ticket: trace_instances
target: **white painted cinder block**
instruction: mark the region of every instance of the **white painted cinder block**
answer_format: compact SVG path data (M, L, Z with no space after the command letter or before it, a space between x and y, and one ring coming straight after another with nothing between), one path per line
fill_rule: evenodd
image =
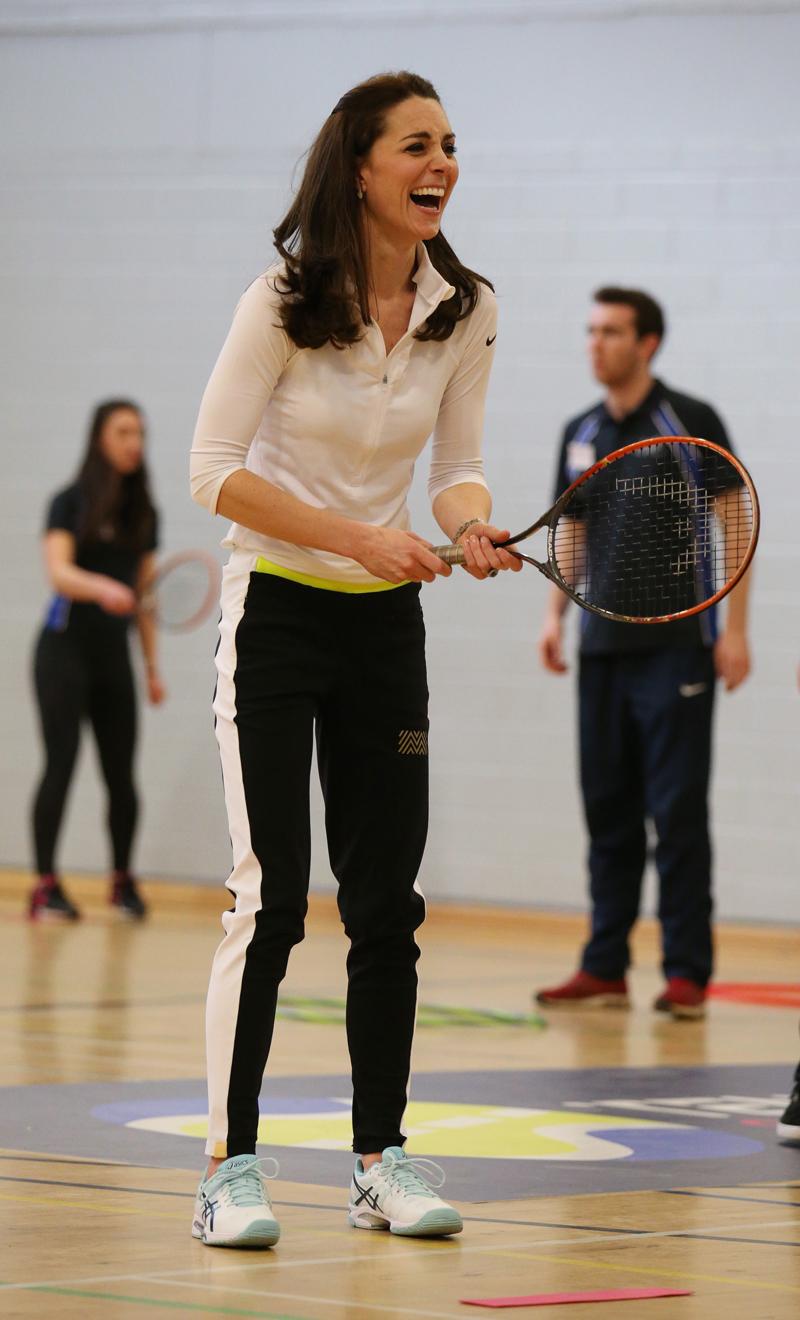
M439 86L459 137L462 177L445 228L463 259L495 280L501 313L495 372L487 408L486 453L498 520L522 525L549 502L556 443L564 421L599 397L582 357L590 290L603 283L639 284L664 301L671 329L657 368L671 384L710 399L721 412L762 488L764 528L754 607L755 674L745 691L719 700L714 803L719 915L796 921L799 698L794 688L800 549L792 478L800 460L796 370L800 341L800 119L795 68L800 16L779 5L754 14L751 6L582 0L525 5L474 0L426 13L410 0L260 6L247 3L16 0L0 14L0 75L6 124L0 233L6 479L0 542L9 578L5 608L13 637L3 654L2 863L29 862L28 808L41 757L28 679L31 647L45 601L37 542L45 501L75 471L91 404L118 391L141 399L150 418L151 458L167 546L216 546L224 530L188 500L186 458L199 398L241 291L272 259L271 232L291 197L292 175L319 124L346 87L382 67L416 67ZM426 590L433 720L431 838L421 880L430 897L583 907L585 841L575 766L574 674L560 681L539 671L535 646L547 586L532 572L481 586L459 574ZM144 715L139 767L145 809L139 851L143 872L220 882L229 856L210 710L214 625L164 645L170 703ZM64 866L103 870L108 860L94 759L84 751L61 850ZM416 527L438 540L425 495L426 462L421 461L412 503ZM317 789L313 883L330 887Z

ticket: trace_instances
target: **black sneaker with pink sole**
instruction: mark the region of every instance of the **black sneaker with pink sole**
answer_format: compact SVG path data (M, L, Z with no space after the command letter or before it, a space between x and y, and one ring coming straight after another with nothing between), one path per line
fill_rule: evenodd
M52 874L41 875L29 898L29 915L32 920L49 920L72 921L78 920L81 914L66 894L56 876Z
M132 920L143 920L147 913L147 906L140 893L135 879L129 872L115 872L112 881L110 901L112 906L122 917Z

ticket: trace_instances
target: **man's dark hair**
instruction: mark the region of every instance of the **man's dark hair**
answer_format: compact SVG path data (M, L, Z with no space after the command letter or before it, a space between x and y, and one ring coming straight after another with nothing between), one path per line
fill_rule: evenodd
M386 118L391 108L414 96L440 101L434 86L421 76L405 71L372 76L344 94L329 115L309 152L302 183L287 214L274 231L275 245L286 266L279 290L285 297L280 315L283 327L298 347L317 348L328 342L339 348L356 342L370 322L368 262L356 193L357 168L384 130ZM439 304L413 336L420 340L446 340L457 323L472 312L478 301L480 283L492 287L487 279L463 265L441 232L425 243L433 267L456 289L453 295Z
M630 307L634 314L637 335L639 339L651 334L658 336L662 342L666 333L666 324L663 310L656 300L643 291L613 286L599 288L593 295L593 301L602 304L622 305Z

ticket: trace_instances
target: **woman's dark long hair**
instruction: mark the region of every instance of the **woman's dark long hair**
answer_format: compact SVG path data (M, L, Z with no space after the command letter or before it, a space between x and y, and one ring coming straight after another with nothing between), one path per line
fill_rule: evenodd
M281 313L284 330L299 347L317 348L328 342L339 348L358 341L371 318L369 307L369 276L356 182L358 165L384 130L386 115L391 108L414 96L440 101L433 84L418 75L406 71L376 75L345 93L323 126L309 152L302 184L287 214L274 231L275 246L287 264ZM441 232L425 244L434 268L457 290L452 297L440 303L414 335L421 340L444 340L450 336L457 322L472 313L479 297L479 282L492 287L486 279L462 265Z
M102 402L95 407L90 423L86 450L77 478L80 495L80 508L76 537L78 543L88 543L107 538L126 548L143 553L151 544L156 516L150 493L147 467L143 459L136 471L128 474L119 474L102 452L101 439L106 422L116 411L127 410L135 412L144 426L142 408L128 399L117 398Z

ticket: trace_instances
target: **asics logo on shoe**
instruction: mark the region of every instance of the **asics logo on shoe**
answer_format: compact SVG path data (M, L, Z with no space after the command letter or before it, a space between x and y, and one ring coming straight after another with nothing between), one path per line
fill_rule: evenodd
M208 1227L213 1233L214 1225L214 1216L218 1202L210 1200L204 1193L201 1193L202 1202L201 1213L204 1225Z
M369 1189L361 1186L354 1176L353 1181L354 1187L358 1190L359 1194L354 1200L353 1204L359 1205L364 1201L370 1209L380 1211L380 1206L378 1200L377 1195Z
M680 685L679 692L681 696L689 698L700 694L708 690L708 684L705 682L697 683L685 683Z

